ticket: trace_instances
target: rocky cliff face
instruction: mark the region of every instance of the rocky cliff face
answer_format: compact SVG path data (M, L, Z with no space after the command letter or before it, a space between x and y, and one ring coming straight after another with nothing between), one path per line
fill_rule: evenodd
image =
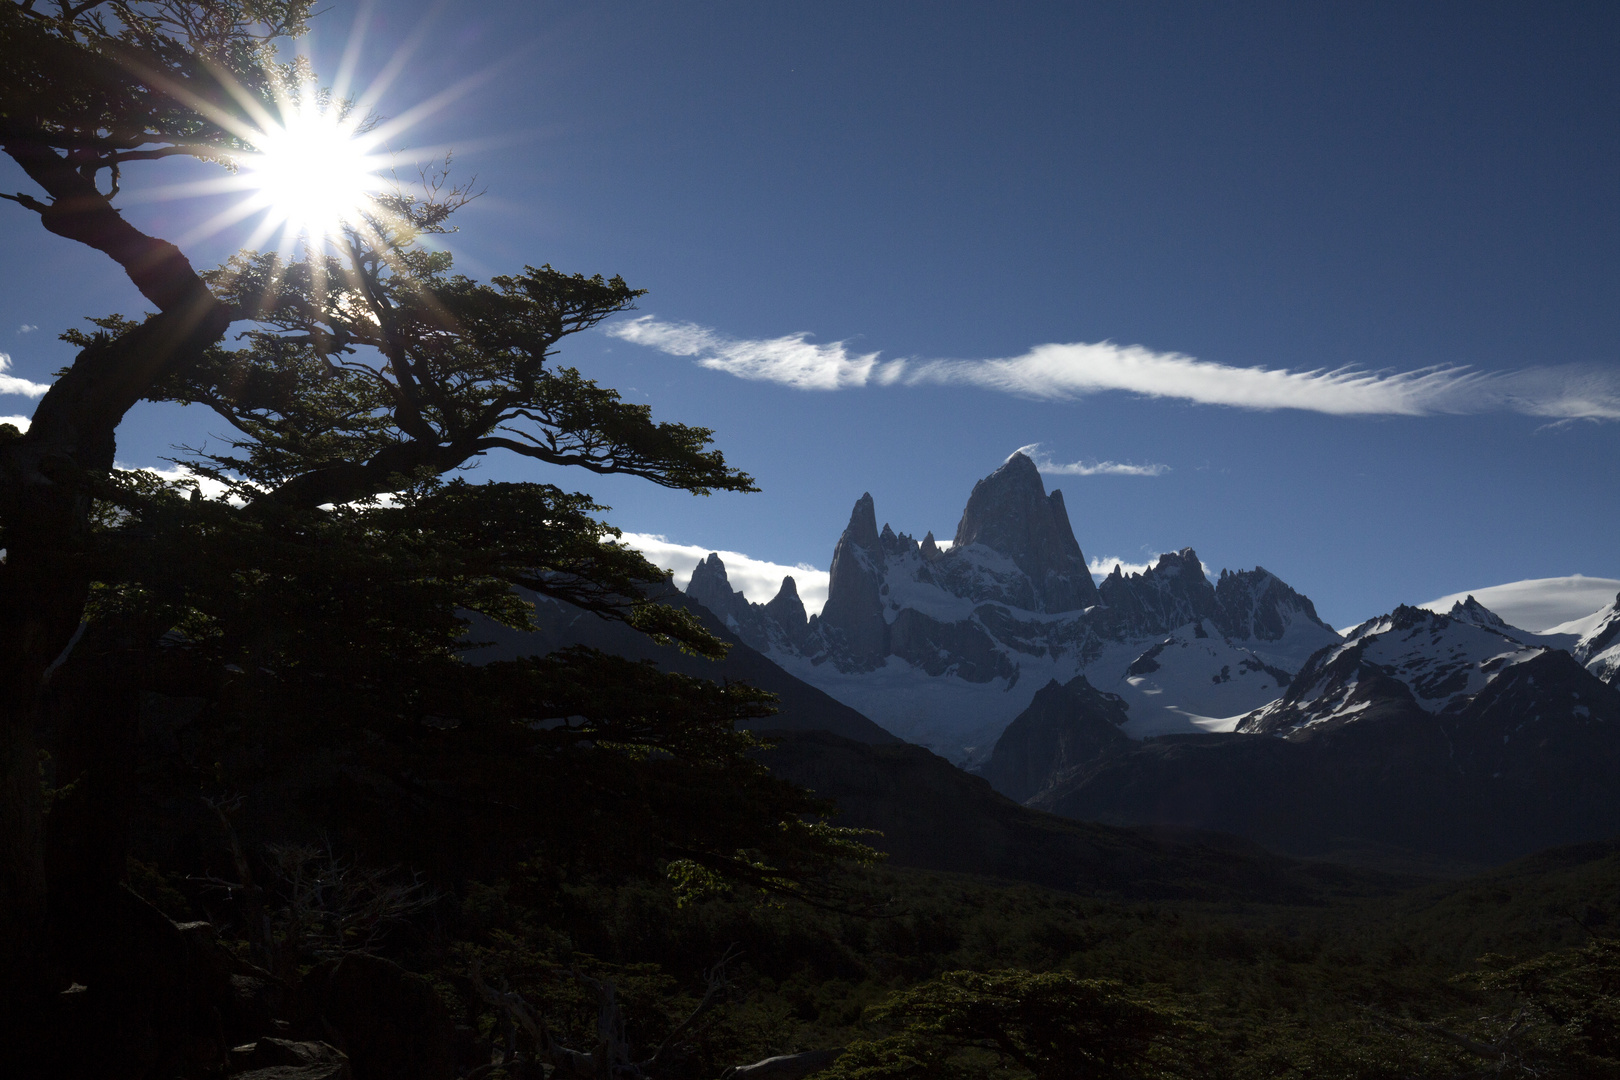
M789 580L770 605L750 604L730 588L718 556L710 556L694 574L687 593L713 609L735 632L787 669L909 739L929 745L956 760L985 761L998 734L1048 681L1067 683L1083 672L1093 685L1131 701L1135 736L1169 728L1195 730L1199 719L1239 716L1274 698L1310 653L1339 637L1318 618L1310 601L1261 568L1224 575L1213 584L1192 548L1166 554L1144 573L1127 575L1118 569L1099 587L1093 583L1060 492L1047 493L1033 461L1018 453L974 487L948 549L927 534L921 542L879 523L870 493L859 498L833 553L828 599L820 615L806 619ZM1134 661L1157 648L1151 679L1127 672Z

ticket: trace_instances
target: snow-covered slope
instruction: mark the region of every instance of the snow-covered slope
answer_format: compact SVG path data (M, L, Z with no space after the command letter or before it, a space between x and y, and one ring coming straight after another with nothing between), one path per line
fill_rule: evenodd
M1226 637L1211 620L1206 619L1180 626L1142 650L1140 642L1126 642L1106 650L1083 670L1090 684L1120 697L1127 703L1129 718L1121 729L1133 738L1198 731L1232 731L1246 713L1280 696L1295 672L1313 651L1337 639L1319 628L1314 635L1296 627L1292 642L1265 643L1273 647L1262 650ZM1129 652L1137 655L1121 662Z
M1175 825L1232 832L1282 850L1307 855L1382 851L1391 848L1495 863L1554 845L1611 837L1620 826L1620 694L1564 648L1549 648L1469 597L1444 614L1403 606L1311 656L1280 699L1245 716L1234 733L1137 741L1107 737L1104 723L1122 731L1138 723L1135 700L1100 696L1085 679L1055 688L1009 726L985 773L1005 793L1058 814L1113 823ZM1213 639L1175 633L1151 656L1153 662L1187 656L1191 671L1215 661ZM1578 640L1600 657L1620 638L1619 599L1609 615L1591 622ZM1191 684L1164 691L1193 695Z
M1620 689L1620 593L1617 594L1612 604L1588 617L1553 629L1580 634L1571 651L1577 661L1596 677L1610 685Z
M1581 617L1554 625L1537 634L1517 627L1486 608L1471 594L1447 613L1453 618L1503 630L1524 643L1567 652L1599 679L1611 685L1620 685L1620 592L1612 598L1605 598L1604 606ZM1580 579L1588 581L1608 579Z
M1312 656L1281 699L1256 711L1235 727L1239 732L1277 734L1318 724L1352 721L1374 705L1385 701L1408 702L1429 714L1456 713L1466 706L1503 672L1549 651L1543 646L1529 642L1471 597L1447 615L1402 605L1390 614L1355 627L1344 642Z

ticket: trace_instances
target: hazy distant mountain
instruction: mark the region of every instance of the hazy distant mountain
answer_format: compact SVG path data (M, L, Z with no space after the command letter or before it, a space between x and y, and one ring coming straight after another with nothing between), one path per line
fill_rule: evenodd
M1276 698L1309 655L1340 637L1317 616L1311 601L1262 568L1209 578L1192 548L1164 555L1144 573L1125 575L1118 568L1098 586L1092 581L1060 491L1046 492L1035 464L1020 452L973 487L951 546L942 549L930 532L921 541L879 526L870 494L860 497L832 556L828 601L819 616L807 617L790 576L770 604L751 603L730 587L722 561L714 554L693 573L687 591L741 637L789 671L867 715L890 731L960 761L983 763L1003 728L1050 682L1066 683L1082 673L1100 690L1119 695L1129 706L1128 735L1229 728L1243 715Z

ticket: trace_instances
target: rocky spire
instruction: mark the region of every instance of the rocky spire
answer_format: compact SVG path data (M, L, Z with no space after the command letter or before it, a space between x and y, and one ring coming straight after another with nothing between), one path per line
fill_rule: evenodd
M1074 610L1098 603L1098 594L1071 526L1060 491L1048 496L1035 463L1024 453L1014 453L1000 468L974 486L956 534L953 551L977 543L1008 557L1030 578L1038 602L1048 612Z
M723 562L717 553L710 553L705 560L697 564L685 591L692 598L725 621L728 616L736 617L739 608L746 609L748 603L742 593L732 590Z
M863 494L854 506L849 523L842 537L855 545L871 553L874 558L881 558L881 541L876 521L874 501L869 492Z
M879 590L882 585L884 557L877 527L873 500L868 492L855 503L848 526L837 543L831 565L828 597L819 621L823 634L837 638L835 644L846 661L863 670L881 666L888 652L888 627L883 615L883 605Z
M765 613L776 622L795 645L803 646L808 632L806 610L797 592L795 579L789 575L784 577L777 595L764 606Z

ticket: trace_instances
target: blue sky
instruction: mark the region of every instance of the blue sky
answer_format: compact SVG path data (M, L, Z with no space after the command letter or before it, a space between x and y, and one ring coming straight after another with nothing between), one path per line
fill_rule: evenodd
M459 171L488 187L449 242L462 270L481 277L531 264L620 275L647 290L637 323L568 341L562 359L668 418L712 427L729 459L758 477L763 493L696 499L637 482L546 476L599 495L621 527L786 564L825 566L854 501L865 490L897 530L951 536L971 485L1017 448L1035 443L1051 466L1115 463L1138 473L1055 474L1085 553L1141 562L1156 551L1193 545L1211 568L1264 565L1310 596L1335 626L1463 588L1562 574L1620 574L1620 7L1609 4L490 4L446 8L395 0L372 12L357 70L362 84L415 35L416 57L378 102L392 116L453 89L452 98L397 140L403 155L453 145ZM53 336L85 314L141 311L140 299L100 257L46 234L18 206L0 205L0 343L13 376L42 381L72 356ZM145 407L120 430L120 461L146 465L211 430L206 420ZM191 175L168 163L127 181L132 219L169 238L189 232L211 208L206 199L142 200L142 193ZM317 70L334 71L360 6L338 2L315 21ZM222 260L244 234L227 232L187 247L200 266ZM512 462L488 461L482 476L541 475ZM28 414L30 399L0 396L0 413ZM5 165L0 189L27 190L27 180Z

